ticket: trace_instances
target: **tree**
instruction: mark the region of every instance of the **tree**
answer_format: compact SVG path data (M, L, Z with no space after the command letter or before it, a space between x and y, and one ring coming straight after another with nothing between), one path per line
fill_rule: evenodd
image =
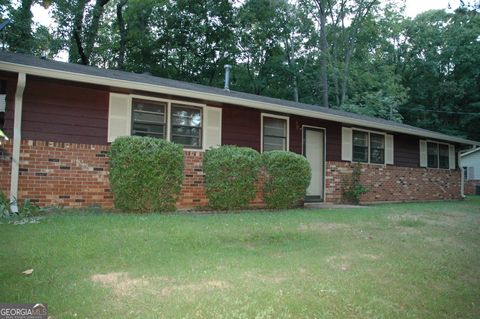
M315 0L315 5L316 3L318 9L317 14L319 18L320 24L320 48L321 52L320 59L321 70L322 88L322 105L325 107L329 107L328 77L327 72L327 61L329 53L328 48L326 28L326 17L327 13L326 8L326 0Z
M477 59L480 54L480 42L478 36L480 32L480 15L474 10L459 8L453 13L449 13L439 10L430 11L420 15L406 24L406 41L407 49L403 56L403 84L409 88L409 100L401 107L407 121L415 125L456 135L467 136L474 139L480 139L480 66Z
M33 22L33 15L31 11L32 5L37 3L45 7L50 6L50 1L46 0L22 0L16 8L11 3L0 1L0 8L6 12L6 18L11 19L11 24L6 27L6 43L5 43L10 51L24 53L46 56L53 56L50 47L53 40L49 32L45 27L36 25Z
M71 62L144 73L186 81L221 87L223 83L224 64L233 64L231 88L235 90L332 107L363 114L399 121L434 130L480 139L480 65L478 61L480 41L479 1L465 2L455 12L431 11L412 19L405 18L403 0L241 0L20 0L16 6L5 0L0 0L0 8L4 10L4 18L12 19L16 27L8 29L6 48L13 51L52 56L60 50L68 50ZM53 32L32 22L31 6L38 3L50 7L57 26Z
M64 40L64 47L68 46L69 57L69 61L86 65L89 65L100 26L105 7L109 0L96 0L93 4L85 0L53 0L53 15L58 25L56 35Z

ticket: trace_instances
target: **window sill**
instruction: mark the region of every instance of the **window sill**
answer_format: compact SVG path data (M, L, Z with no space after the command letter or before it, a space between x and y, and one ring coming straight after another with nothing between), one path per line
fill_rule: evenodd
M392 165L393 167L393 164L384 164L386 163L382 164L376 163L364 162L350 161L350 163L355 164L364 164L368 165L379 166L386 167L388 165Z
M426 167L419 167L421 168L425 168L431 170L440 170L449 171L453 171L457 170L457 168L453 169L447 168L442 168Z

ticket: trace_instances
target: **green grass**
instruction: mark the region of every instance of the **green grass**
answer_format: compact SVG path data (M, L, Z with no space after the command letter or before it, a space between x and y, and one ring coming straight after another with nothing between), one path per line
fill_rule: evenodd
M461 202L449 202L385 205L356 209L299 210L275 212L249 212L237 214L181 215L130 215L72 212L47 216L37 224L16 225L0 224L0 302L48 303L52 318L278 318L480 318L480 198L470 198ZM20 273L29 268L35 269L30 277Z

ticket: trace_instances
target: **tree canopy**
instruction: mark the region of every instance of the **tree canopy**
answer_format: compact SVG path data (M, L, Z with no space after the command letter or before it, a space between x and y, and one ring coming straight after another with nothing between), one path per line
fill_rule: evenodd
M16 3L0 0L2 19L10 19L2 45L9 50L54 58L61 52L67 53L70 62L155 75L180 80L222 87L224 64L233 64L231 89L246 92L330 107L392 120L463 137L480 140L480 1L467 4L462 1L456 10L431 10L412 18L406 17L404 2L399 0L125 0L21 0ZM32 5L41 5L47 9L55 26L49 29L33 23Z

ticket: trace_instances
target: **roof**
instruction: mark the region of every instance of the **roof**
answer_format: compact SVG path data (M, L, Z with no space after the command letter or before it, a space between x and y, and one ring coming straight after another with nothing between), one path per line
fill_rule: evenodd
M463 144L480 146L479 142L427 130L405 124L324 107L234 91L227 91L223 89L157 77L151 75L104 69L88 66L44 59L33 56L8 52L0 52L0 70L8 71L52 78L95 84L140 90L151 92L176 95L216 102L233 104L248 107L271 111L304 116L340 122L349 125L360 126L388 131L414 135L422 137L441 140Z
M467 150L465 151L460 154L461 157L465 157L475 153L479 151L480 151L480 147L478 147L473 149Z

